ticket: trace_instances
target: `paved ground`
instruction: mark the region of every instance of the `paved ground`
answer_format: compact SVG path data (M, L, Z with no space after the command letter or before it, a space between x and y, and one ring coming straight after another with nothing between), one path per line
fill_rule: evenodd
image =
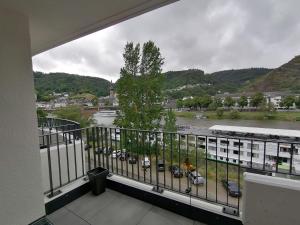
M130 225L205 225L203 223L197 222L163 209L157 207L150 204L108 189L106 192L98 196L94 196L90 193L85 195L46 217L55 225L119 225L123 224Z
M174 178L168 170L168 165L166 165L166 172L158 172L158 177L156 172L154 159L151 161L152 167L151 169L144 170L141 165L141 161L137 164L130 164L126 161L122 161L115 158L113 159L110 154L106 159L106 156L100 153L99 158L97 154L96 157L96 165L103 166L107 168L107 164L111 172L139 181L144 182L155 185L157 181L156 179L158 178L159 184L161 186L178 192L185 193L185 191L188 187L192 187L192 194L199 197L203 199L207 199L211 201L216 201L223 204L226 204L237 207L239 205L241 208L241 197L239 203L238 198L232 197L228 195L226 190L221 184L220 179L216 184L216 180L207 179L207 184L203 185L203 186L191 184L185 175L181 178ZM93 166L94 161L91 153L91 165ZM99 165L98 163L98 159L100 159Z

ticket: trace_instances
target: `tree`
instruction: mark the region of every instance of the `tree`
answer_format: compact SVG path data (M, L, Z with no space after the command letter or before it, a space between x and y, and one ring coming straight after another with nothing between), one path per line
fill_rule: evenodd
M257 107L265 101L264 95L260 92L256 93L251 97L251 106L256 107Z
M47 112L40 108L37 109L37 114L38 118L43 118L47 117Z
M86 127L93 123L93 120L87 117L87 116L82 113L80 107L76 106L70 106L68 107L62 108L54 112L55 115L59 118L71 120L75 121L79 123L81 127Z
M151 41L143 44L142 52L140 49L140 45L138 44L134 46L133 43L127 43L125 47L123 55L124 61L124 66L121 70L121 75L116 85L116 89L118 96L120 110L117 117L113 123L120 127L139 129L155 130L159 128L163 109L162 107L163 97L162 92L163 78L161 72L164 61L160 53L160 49Z
M298 109L300 109L300 96L295 99L295 104Z
M174 112L173 113L172 109L168 109L165 113L164 118L165 123L164 124L164 131L169 132L175 132L177 131L176 122L176 116Z
M201 105L203 108L208 108L208 107L212 102L212 98L210 96L206 95L200 98L201 100L200 99Z
M235 102L232 97L228 96L226 96L224 100L224 106L228 107L229 108L233 106L234 106Z
M216 105L218 107L223 107L223 103L221 99L217 97L215 97L213 101Z
M183 107L183 100L182 99L178 99L177 101L176 99L176 107L179 109Z
M294 96L286 96L286 98L285 96L281 102L280 101L280 106L282 107L286 107L288 110L291 106L292 107L296 100Z
M238 103L239 107L243 108L247 106L248 106L248 100L246 96L241 96L238 101Z

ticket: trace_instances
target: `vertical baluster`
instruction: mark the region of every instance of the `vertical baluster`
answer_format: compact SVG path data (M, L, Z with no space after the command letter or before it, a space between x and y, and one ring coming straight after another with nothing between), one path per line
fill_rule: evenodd
M51 157L50 150L50 135L47 135L46 141L47 143L47 150L48 162L49 178L50 189L50 193L49 197L53 197L54 193L53 188L53 184L52 169Z
M81 156L82 172L82 176L86 175L85 174L85 163L84 165L85 157L84 148L83 144L82 135L82 131L81 129L79 130L80 134L80 140L81 152Z
M208 192L207 194L208 186L208 177L207 179L208 175L208 170L207 172L208 168L208 153L207 142L208 144L207 140L207 136L205 136L205 161L206 173L205 171L206 175L206 182L205 186L206 192L206 201L208 198Z
M77 131L73 130L73 141L74 155L74 159L75 173L75 178L77 179L78 178L77 167L77 157L76 153L77 155L76 149L75 136L75 132Z
M86 149L88 156L88 170L91 170L91 165L90 150L90 143L89 132L89 128L86 128L86 138L87 142L86 147L87 145Z
M59 175L59 179L60 187L62 186L62 182L61 171L61 164L60 155L59 140L59 136L57 131L56 133L56 138L57 142L56 140L56 145L58 157L58 163Z

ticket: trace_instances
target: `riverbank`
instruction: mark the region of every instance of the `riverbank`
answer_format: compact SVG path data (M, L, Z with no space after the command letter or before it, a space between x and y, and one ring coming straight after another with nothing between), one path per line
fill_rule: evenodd
M219 119L223 119L244 120L268 120L289 121L300 121L300 112L288 111L290 112L276 112L272 113L262 112L238 112L236 116L232 118L232 113L227 111L225 111L221 117L217 115L216 111L197 112L193 111L189 112L181 111L183 112L175 112L175 113L177 117L190 118L188 119L194 118L198 115L200 115L200 114L208 119L218 120Z

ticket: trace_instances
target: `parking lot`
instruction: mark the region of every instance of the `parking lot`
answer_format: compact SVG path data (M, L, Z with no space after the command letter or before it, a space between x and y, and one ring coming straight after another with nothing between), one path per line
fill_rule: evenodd
M165 162L165 170L160 172L156 170L156 156L148 157L150 162L150 167L146 169L142 168L142 163L143 155L137 156L136 164L131 164L126 160L120 160L119 157L112 157L112 154L96 154L90 153L90 162L93 169L95 163L97 167L98 166L102 166L109 169L110 173L116 174L130 178L139 181L147 183L154 185L158 185L163 188L200 198L219 203L236 207L241 206L241 198L235 197L231 197L221 183L221 179L209 178L205 178L205 172L199 173L204 177L205 181L204 185L196 185L192 184L189 178L185 176L185 171L181 178L176 178L169 170L170 163ZM191 192L187 194L186 191L189 187ZM183 165L179 166L184 169ZM171 165L179 164L174 163ZM86 155L88 160L87 153ZM242 187L241 190L242 193Z

